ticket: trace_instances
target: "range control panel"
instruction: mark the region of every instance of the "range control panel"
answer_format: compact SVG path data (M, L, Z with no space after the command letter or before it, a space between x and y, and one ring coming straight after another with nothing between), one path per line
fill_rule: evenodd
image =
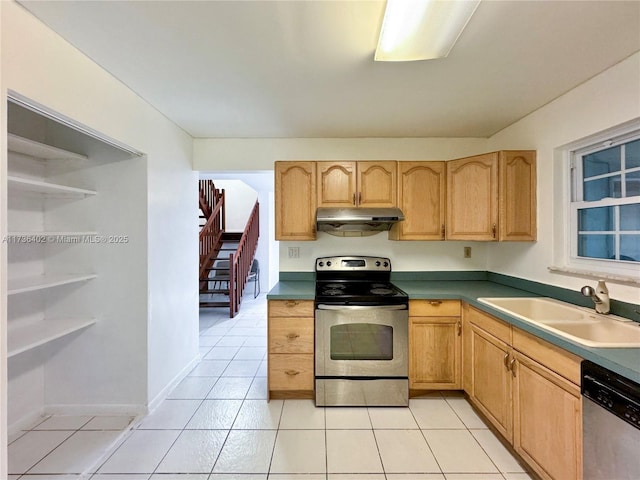
M321 257L316 259L316 264L315 268L317 272L361 271L384 272L391 272L391 263L389 258L379 257L353 256L335 256L333 257Z

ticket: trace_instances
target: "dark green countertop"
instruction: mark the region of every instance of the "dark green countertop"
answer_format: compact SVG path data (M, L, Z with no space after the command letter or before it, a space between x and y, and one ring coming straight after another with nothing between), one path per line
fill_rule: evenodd
M409 280L393 279L394 284L406 292L410 299L460 299L490 314L568 351L602 366L640 384L640 348L594 348L581 345L481 303L477 299L483 297L523 297L540 296L529 291L511 287L495 282L484 280ZM267 295L267 299L280 299L313 300L315 293L315 281L304 277L300 279L280 281Z

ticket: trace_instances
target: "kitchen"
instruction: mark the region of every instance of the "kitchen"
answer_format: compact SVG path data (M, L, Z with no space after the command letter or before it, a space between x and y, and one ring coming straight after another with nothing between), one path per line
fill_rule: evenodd
M135 371L145 386L130 398L132 403L150 405L197 354L196 265L197 245L185 248L196 235L196 226L187 225L186 218L195 218L196 171L272 170L275 160L431 160L447 160L503 149L534 148L538 153L538 230L536 243L472 243L472 258L464 259L460 242L391 242L380 234L369 239L334 239L325 234L315 242L279 242L280 272L312 272L315 258L354 252L392 257L394 271L484 270L545 283L576 291L595 280L552 273L546 267L561 264L564 251L562 193L564 189L559 147L637 118L638 53L634 53L541 108L491 136L471 138L446 138L446 134L428 138L192 138L16 3L2 1L2 69L3 113L8 91L14 91L147 154L147 219L148 243L143 262L148 272L150 299L140 318L147 327L148 351ZM638 285L608 283L612 298L637 304ZM175 334L173 324L176 317L183 317L194 333ZM300 258L289 258L288 247L299 247ZM166 192L173 192L171 208L162 200ZM166 224L185 225L167 234ZM6 173L6 151L3 147L3 177ZM167 269L174 273L171 279L160 274ZM6 375L2 382L3 399L6 395ZM2 353L3 371L8 367ZM106 394L101 403L112 401ZM3 334L7 320L3 312ZM5 289L5 270L3 265L2 276ZM8 232L3 221L3 236ZM3 403L3 419L7 408Z

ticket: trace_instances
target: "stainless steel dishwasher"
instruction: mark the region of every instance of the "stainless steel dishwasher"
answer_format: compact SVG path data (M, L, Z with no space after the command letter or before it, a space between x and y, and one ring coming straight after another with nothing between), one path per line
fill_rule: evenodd
M640 480L640 385L607 369L585 360L582 364L583 426L583 480Z

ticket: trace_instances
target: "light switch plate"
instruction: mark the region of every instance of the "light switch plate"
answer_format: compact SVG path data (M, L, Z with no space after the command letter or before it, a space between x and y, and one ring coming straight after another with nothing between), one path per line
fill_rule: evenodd
M288 257L291 258L299 258L300 253L299 251L299 247L288 247Z

